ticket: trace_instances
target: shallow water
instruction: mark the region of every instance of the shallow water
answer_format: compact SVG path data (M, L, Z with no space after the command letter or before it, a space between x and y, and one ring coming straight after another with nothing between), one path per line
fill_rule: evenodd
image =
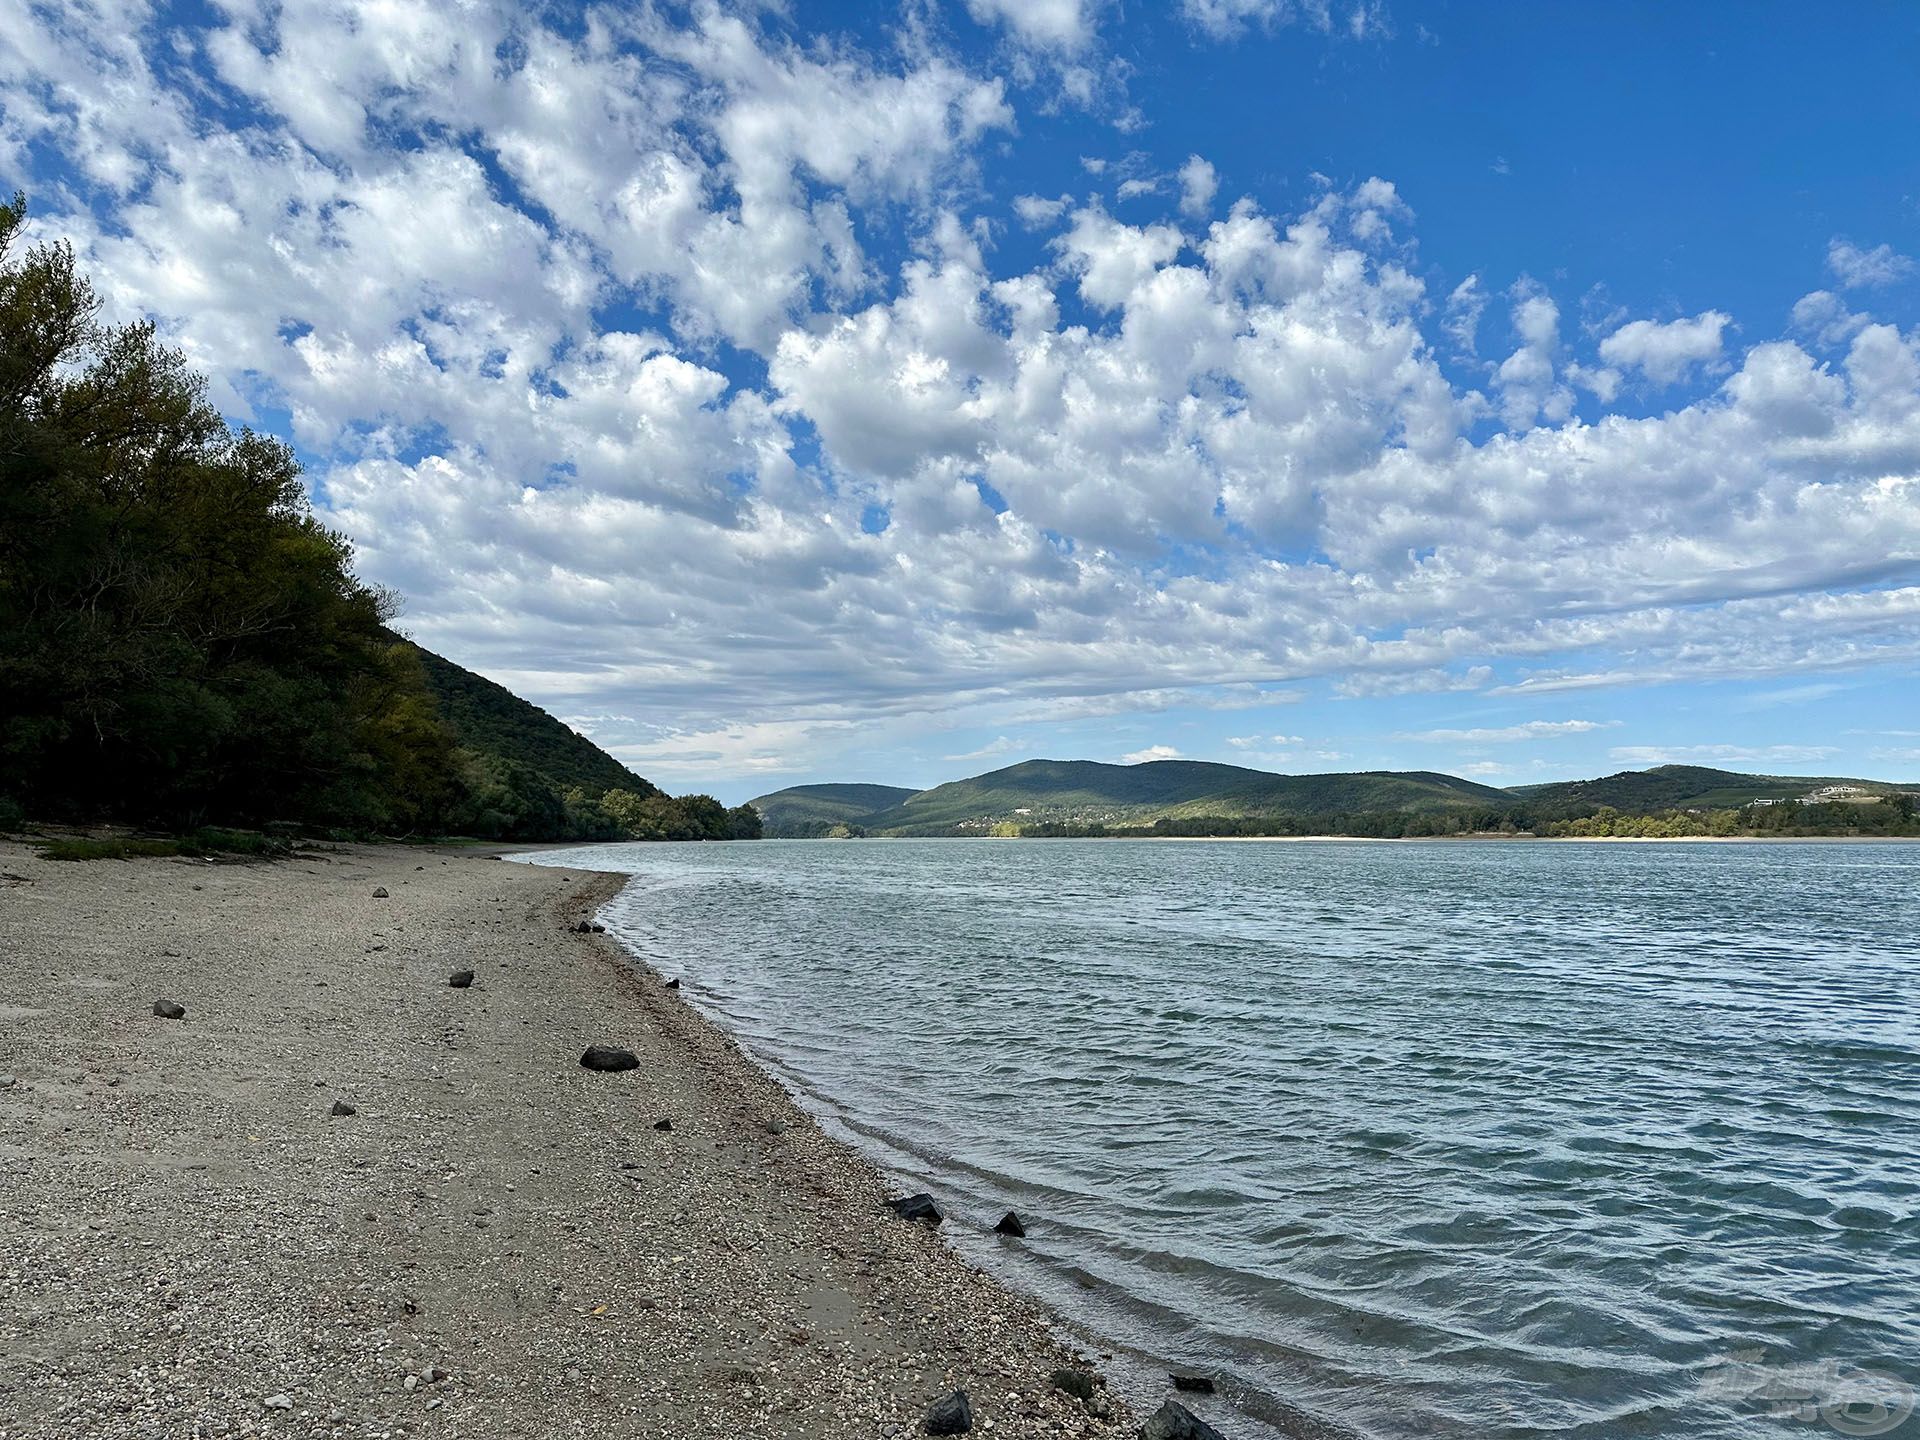
M944 1198L956 1232L981 1231L1009 1206L1035 1218L1026 1243L974 1239L970 1249L1094 1330L1146 1354L1222 1375L1237 1407L1212 1412L1233 1440L1254 1435L1716 1437L1920 1432L1899 1417L1920 1365L1920 845L1661 845L870 841L618 846L555 853L550 862L631 871L637 878L602 914L614 933L688 992L894 1169Z

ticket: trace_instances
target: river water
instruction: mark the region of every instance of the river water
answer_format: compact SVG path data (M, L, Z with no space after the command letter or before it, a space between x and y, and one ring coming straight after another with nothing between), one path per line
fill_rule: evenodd
M534 858L633 873L602 919L901 1179L937 1193L963 1248L1125 1352L1218 1375L1227 1394L1207 1412L1230 1436L1737 1437L1920 1432L1903 1414L1920 1370L1920 845L863 841L610 846ZM984 1233L1008 1207L1032 1219L1024 1243Z

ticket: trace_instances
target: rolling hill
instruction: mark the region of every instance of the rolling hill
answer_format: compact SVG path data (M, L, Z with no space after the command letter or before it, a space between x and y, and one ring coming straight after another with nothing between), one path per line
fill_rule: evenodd
M1218 763L1174 760L1124 766L1087 761L1035 760L916 793L880 787L810 786L766 796L752 802L768 819L770 833L784 833L773 817L787 813L796 800L823 792L841 801L831 819L874 835L915 836L979 834L998 824L1044 824L1144 826L1162 818L1249 817L1284 814L1329 816L1362 812L1430 813L1500 808L1513 802L1502 790L1431 772L1381 772L1287 776ZM862 812L853 810L855 791L886 792L893 801Z
M613 789L628 790L644 798L664 793L593 743L544 710L502 686L410 642L405 642L421 663L428 686L461 748L498 760L529 767L559 791L578 785L594 796Z
M1603 805L1629 814L1647 814L1670 810L1736 808L1758 801L1800 800L1823 790L1852 790L1856 799L1893 794L1908 788L1885 782L1827 777L1752 775L1706 767L1666 765L1642 771L1627 771L1596 779L1514 787L1509 793L1525 801L1532 812L1549 817L1588 814Z
M813 785L777 792L751 802L765 818L770 836L807 839L833 832L898 837L979 836L1031 828L1039 833L1157 830L1169 834L1244 833L1443 834L1486 828L1511 832L1578 821L1607 808L1631 816L1735 810L1758 801L1866 801L1915 789L1880 781L1752 775L1707 768L1671 765L1586 780L1501 789L1433 771L1282 775L1220 763L1174 760L1127 765L1082 761L1035 760L917 792L876 785Z
M863 822L868 815L892 809L918 793L913 789L873 784L824 784L793 787L749 802L761 814L767 838L817 838L842 825L864 828Z

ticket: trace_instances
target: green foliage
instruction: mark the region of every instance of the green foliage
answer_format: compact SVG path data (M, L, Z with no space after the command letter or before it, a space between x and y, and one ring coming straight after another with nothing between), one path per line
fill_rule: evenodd
M207 822L288 823L338 835L466 833L524 840L618 838L627 832L595 797L613 790L664 801L658 790L544 712L388 631L398 601L354 576L348 544L312 516L293 455L285 443L228 427L179 353L158 343L152 325L109 326L66 244L18 250L25 199L0 206L0 825L23 813L82 822L111 817L190 833L178 842L100 841L108 849L175 844L166 853L198 854ZM758 835L758 823L691 796L655 827L691 838Z
M635 840L706 840L759 839L762 835L761 815L750 804L728 809L709 796L695 795L673 798L660 794L642 795L615 789L601 798L601 809L617 823L624 838Z
M1827 786L1852 786L1869 793L1895 792L1898 788L1882 782L1786 776L1750 775L1699 766L1665 765L1642 771L1629 771L1590 780L1517 787L1513 792L1542 818L1579 818L1594 815L1604 806L1628 814L1649 815L1672 811L1739 809L1757 800L1796 801L1813 791Z
M767 835L774 838L843 838L834 834L835 830L854 831L865 816L901 805L919 792L904 788L869 784L830 784L791 787L750 801L763 819Z
M662 793L567 725L498 684L402 640L422 668L426 684L463 747L502 762L525 766L541 775L560 792L575 788L594 794L620 788L648 796Z
M292 819L407 829L430 818L451 793L452 748L417 672L381 630L394 602L352 576L346 543L312 518L291 452L281 442L228 428L179 354L158 344L151 325L102 326L96 298L63 244L16 253L24 200L0 209L0 771L29 812L78 818L112 815L189 829L207 818Z

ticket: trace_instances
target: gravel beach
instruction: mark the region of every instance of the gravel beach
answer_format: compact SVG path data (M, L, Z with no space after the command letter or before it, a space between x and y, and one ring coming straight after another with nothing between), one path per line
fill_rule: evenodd
M771 1079L607 937L569 929L618 888L620 877L502 863L490 854L362 847L316 850L270 865L171 860L53 864L17 843L0 850L0 1440L271 1435L349 1437L861 1437L919 1435L928 1404L964 1388L977 1435L1114 1436L1134 1433L1122 1400L1097 1392L1104 1419L1052 1384L1057 1367L1099 1368L1054 1335L1044 1311L961 1262L933 1230L885 1211L886 1183L860 1156L822 1134ZM638 1068L594 1074L579 1063L594 1042L633 1050ZM182 1020L156 1015L160 1000L185 1007Z

